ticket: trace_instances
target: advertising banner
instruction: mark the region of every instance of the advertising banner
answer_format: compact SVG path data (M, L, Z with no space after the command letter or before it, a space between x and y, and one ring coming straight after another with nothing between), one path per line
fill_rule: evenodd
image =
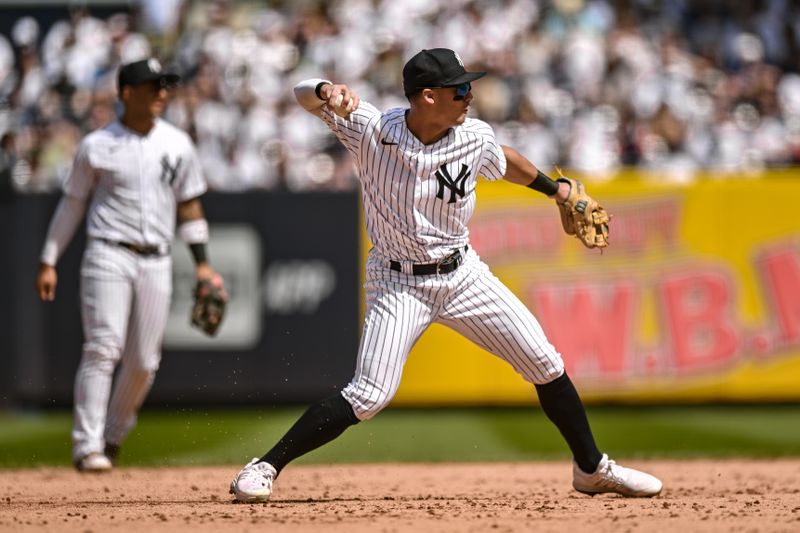
M477 210L471 222L471 243L483 259L534 314L565 361L567 369L586 400L621 402L767 401L800 400L800 219L783 207L800 196L800 177L787 172L758 179L705 179L687 185L661 184L631 175L605 183L588 183L588 190L612 215L610 247L603 251L589 250L563 233L556 206L539 193L506 183L479 183ZM506 364L449 330L436 324L419 340L408 361L395 404L511 404L535 401L535 391Z

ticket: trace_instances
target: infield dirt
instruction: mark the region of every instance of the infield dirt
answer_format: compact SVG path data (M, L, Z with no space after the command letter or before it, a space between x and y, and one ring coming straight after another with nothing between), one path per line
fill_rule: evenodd
M654 499L627 499L611 495L588 497L571 490L571 466L565 462L520 463L400 464L288 466L276 482L272 501L265 504L235 504L226 489L241 465L193 468L120 468L106 475L82 475L66 468L0 471L0 531L107 532L261 532L265 531L364 532L422 531L426 532L590 531L594 533L636 531L710 531L781 532L800 531L800 459L752 460L621 461L624 465L642 468L662 478L666 489Z

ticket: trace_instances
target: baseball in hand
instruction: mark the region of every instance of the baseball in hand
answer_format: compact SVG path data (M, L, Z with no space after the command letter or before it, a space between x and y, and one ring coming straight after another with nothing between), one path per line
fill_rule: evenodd
M333 104L333 111L338 115L342 117L346 117L351 113L352 109L353 100L349 98L346 106L342 104L344 104L344 94L340 94L334 97Z

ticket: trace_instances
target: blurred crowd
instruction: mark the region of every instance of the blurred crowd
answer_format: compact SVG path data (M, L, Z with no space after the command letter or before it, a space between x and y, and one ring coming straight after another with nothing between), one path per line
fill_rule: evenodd
M356 184L351 160L322 123L295 104L291 87L302 79L316 76L347 83L380 109L407 105L400 80L403 63L421 48L446 47L457 50L469 69L490 71L490 75L475 84L472 114L493 124L501 142L513 146L547 172L556 164L598 179L613 177L623 167L634 166L658 180L690 181L705 169L720 177L750 175L766 168L793 165L800 159L800 3L787 0L389 0L303 0L271 2L140 0L132 8L98 19L84 2L69 2L70 17L44 28L34 16L19 17L9 35L0 35L0 169L18 191L40 191L58 188L66 175L82 135L112 120L119 111L115 85L117 65L152 55L173 67L184 79L168 106L165 118L189 132L195 140L211 189L233 191L255 188L297 191L353 188Z

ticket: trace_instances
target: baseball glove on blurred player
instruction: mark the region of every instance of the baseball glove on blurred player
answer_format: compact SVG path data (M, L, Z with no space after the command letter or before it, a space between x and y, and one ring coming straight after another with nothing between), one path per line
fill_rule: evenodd
M194 303L191 315L191 324L211 336L215 335L223 319L228 298L221 277L216 276L212 279L203 279L198 281L195 287L194 296Z
M561 177L556 181L568 183L570 187L570 192L566 201L557 204L559 209L562 225L567 234L574 235L588 248L603 248L608 246L609 228L610 217L603 207L601 206L585 192L585 188L581 182L565 177L558 168L557 171Z

